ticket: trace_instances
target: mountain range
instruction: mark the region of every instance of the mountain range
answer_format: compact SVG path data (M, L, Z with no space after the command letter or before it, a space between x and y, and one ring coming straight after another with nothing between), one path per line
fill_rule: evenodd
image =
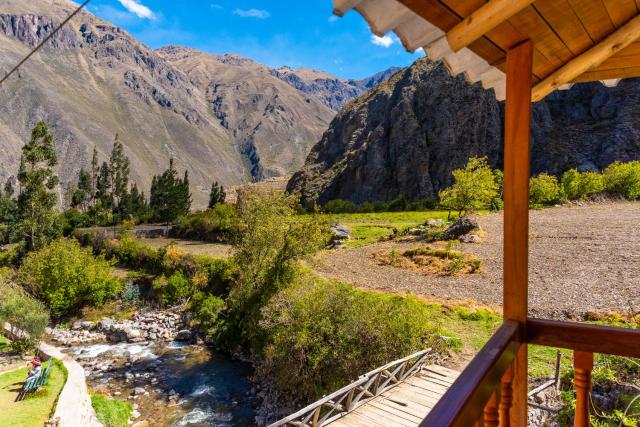
M423 58L350 103L334 118L318 144L313 147L302 169L295 174L288 184L288 190L300 194L306 203L324 203L333 199L346 199L356 203L387 201L402 195L412 199L434 198L444 188L452 184L452 170L463 167L470 156L486 156L493 167L502 167L504 104L497 101L492 91L486 91L478 84L471 85L461 76L452 77L444 64ZM640 79L625 79L615 87L606 87L599 82L576 84L569 90L555 92L533 106L531 171L534 175L543 172L559 175L568 169L575 167L582 171L599 171L614 161L640 160Z
M82 11L0 88L3 102L0 109L0 177L3 181L17 172L21 147L28 140L31 128L39 120L47 121L55 136L59 160L58 173L64 186L74 182L80 167L88 167L94 145L101 161L107 159L117 132L131 161L132 179L143 188L148 188L152 177L167 167L169 158L174 158L177 169L189 171L195 206L205 203L212 180L216 180L227 186L274 176L288 175L300 168L312 146L318 141L339 108L398 70L392 69L360 81L347 81L316 70L283 68L273 69L235 54L214 55L187 48L172 46L152 50L120 28ZM0 0L0 72L7 72L78 6L67 0Z

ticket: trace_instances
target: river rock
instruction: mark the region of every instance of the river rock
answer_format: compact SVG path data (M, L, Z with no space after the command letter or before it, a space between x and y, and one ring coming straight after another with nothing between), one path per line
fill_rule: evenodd
M331 230L335 239L341 240L345 240L349 239L349 236L351 232L350 228L344 225L337 223L336 223L331 226Z
M111 331L112 328L115 322L114 319L107 317L103 317L97 324L98 329L99 329L103 331Z
M179 331L178 332L175 337L175 341L190 341L193 337L193 333L189 330L184 329Z
M443 234L443 240L455 240L459 238L463 235L467 234L472 231L479 228L477 221L466 217L462 217L453 224L447 228Z
M424 225L428 227L434 228L438 228L444 226L445 222L441 219L428 219L425 223Z
M461 236L460 237L459 239L461 243L478 243L480 240L479 236L472 234L465 234Z

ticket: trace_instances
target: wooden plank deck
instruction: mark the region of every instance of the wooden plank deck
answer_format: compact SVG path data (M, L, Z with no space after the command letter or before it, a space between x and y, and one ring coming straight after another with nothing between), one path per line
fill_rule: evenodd
M436 365L423 366L419 372L400 384L388 390L337 420L329 424L332 427L416 427L424 419L431 409L447 390L458 376L459 372Z

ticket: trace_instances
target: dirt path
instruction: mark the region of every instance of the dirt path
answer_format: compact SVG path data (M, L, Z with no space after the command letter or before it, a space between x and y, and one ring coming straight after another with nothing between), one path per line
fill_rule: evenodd
M640 203L617 202L597 205L561 207L532 211L530 217L530 315L557 318L581 317L587 311L608 311L627 312L640 310ZM401 251L419 244L415 242L390 242L378 243L361 248L325 252L318 257L316 269L325 276L342 280L359 287L412 293L447 300L471 300L482 304L499 306L502 298L502 213L477 217L485 234L482 244L463 244L463 250L479 257L483 262L482 273L462 276L427 276L420 273L377 263L372 257L374 253L395 248Z

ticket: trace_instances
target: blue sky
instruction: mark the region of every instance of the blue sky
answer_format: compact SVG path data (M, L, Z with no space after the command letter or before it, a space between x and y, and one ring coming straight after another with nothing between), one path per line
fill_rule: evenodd
M332 16L332 0L185 0L177 1L155 0L92 0L88 8L94 14L123 28L152 48L156 48L170 44L184 45L212 53L237 53L272 67L287 65L295 68L306 67L322 70L343 78L362 78L392 66L407 66L421 55L406 53L396 36L390 34L381 39L373 36L363 18L352 10L342 18Z

